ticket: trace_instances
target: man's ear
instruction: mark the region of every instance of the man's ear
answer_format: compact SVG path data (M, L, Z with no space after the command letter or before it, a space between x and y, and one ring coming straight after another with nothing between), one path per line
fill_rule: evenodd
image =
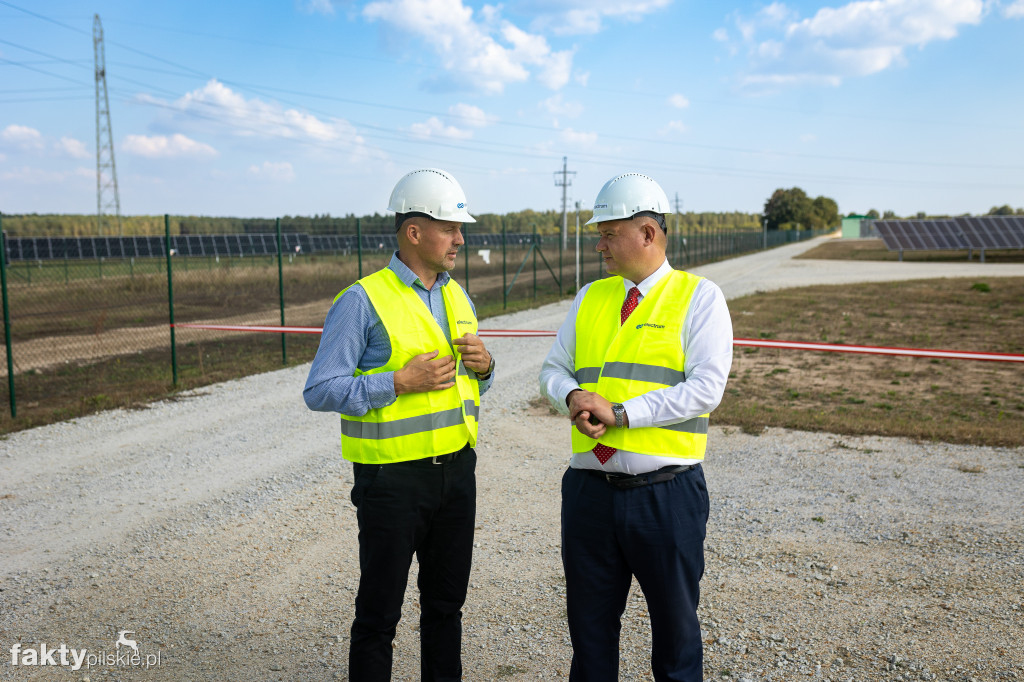
M403 229L406 231L408 241L413 244L418 244L421 236L421 228L418 220L412 219L406 223Z
M656 239L656 232L660 231L660 227L650 219L643 221L642 229L644 234L644 245L647 246L653 244Z

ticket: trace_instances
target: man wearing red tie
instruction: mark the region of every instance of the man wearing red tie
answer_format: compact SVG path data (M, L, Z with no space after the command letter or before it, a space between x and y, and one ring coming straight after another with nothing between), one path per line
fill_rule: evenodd
M666 194L653 179L638 173L627 173L608 180L597 196L592 220L601 234L597 247L611 276L581 288L539 374L541 390L572 422L572 461L562 480L562 554L567 586L567 611L573 654L570 681L599 682L617 680L620 621L634 575L646 597L654 640L651 661L655 681L703 680L702 645L697 610L709 500L702 467L707 442L709 413L721 402L732 359L732 326L724 296L717 285L701 277L672 269L666 258L665 213L672 213Z

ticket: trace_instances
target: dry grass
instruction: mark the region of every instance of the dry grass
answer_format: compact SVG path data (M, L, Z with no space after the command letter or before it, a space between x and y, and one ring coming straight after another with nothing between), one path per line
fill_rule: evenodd
M713 417L717 423L737 425L755 434L768 425L845 434L875 434L974 444L1024 445L1024 366L1010 363L862 355L737 347L725 398ZM1024 278L986 278L987 292L973 280L942 279L908 282L808 287L745 297L729 302L737 337L1024 354Z

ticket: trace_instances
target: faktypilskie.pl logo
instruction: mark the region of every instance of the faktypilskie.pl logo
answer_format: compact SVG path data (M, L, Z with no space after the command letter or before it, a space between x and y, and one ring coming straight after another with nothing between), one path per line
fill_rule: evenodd
M10 647L10 666L15 667L40 667L44 666L67 667L76 672L84 667L88 669L102 667L138 667L146 669L159 666L162 661L162 652L141 654L136 640L128 638L135 631L121 630L117 638L114 651L100 651L92 654L85 648L77 649L62 643L54 648L43 642L27 646L18 641Z

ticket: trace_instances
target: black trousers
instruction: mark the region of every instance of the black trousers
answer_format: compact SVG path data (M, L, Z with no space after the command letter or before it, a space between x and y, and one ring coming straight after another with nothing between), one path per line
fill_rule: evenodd
M411 561L415 553L419 566L421 665L421 680L435 682L461 680L461 617L470 575L475 519L476 484L475 479L476 452L468 445L436 464L431 458L381 465L354 464L352 502L356 505L359 532L360 581L356 599L349 660L349 679L353 682L373 682L390 680L392 668L392 644L400 617Z
M568 625L573 648L570 682L611 682L618 679L620 622L633 575L637 578L646 600L651 620L653 647L650 664L656 682L691 682L703 680L702 647L698 617L699 583L704 571L703 547L709 510L709 500L702 468L698 466L667 481L623 490L588 472L569 468L562 480L562 557L566 576Z

